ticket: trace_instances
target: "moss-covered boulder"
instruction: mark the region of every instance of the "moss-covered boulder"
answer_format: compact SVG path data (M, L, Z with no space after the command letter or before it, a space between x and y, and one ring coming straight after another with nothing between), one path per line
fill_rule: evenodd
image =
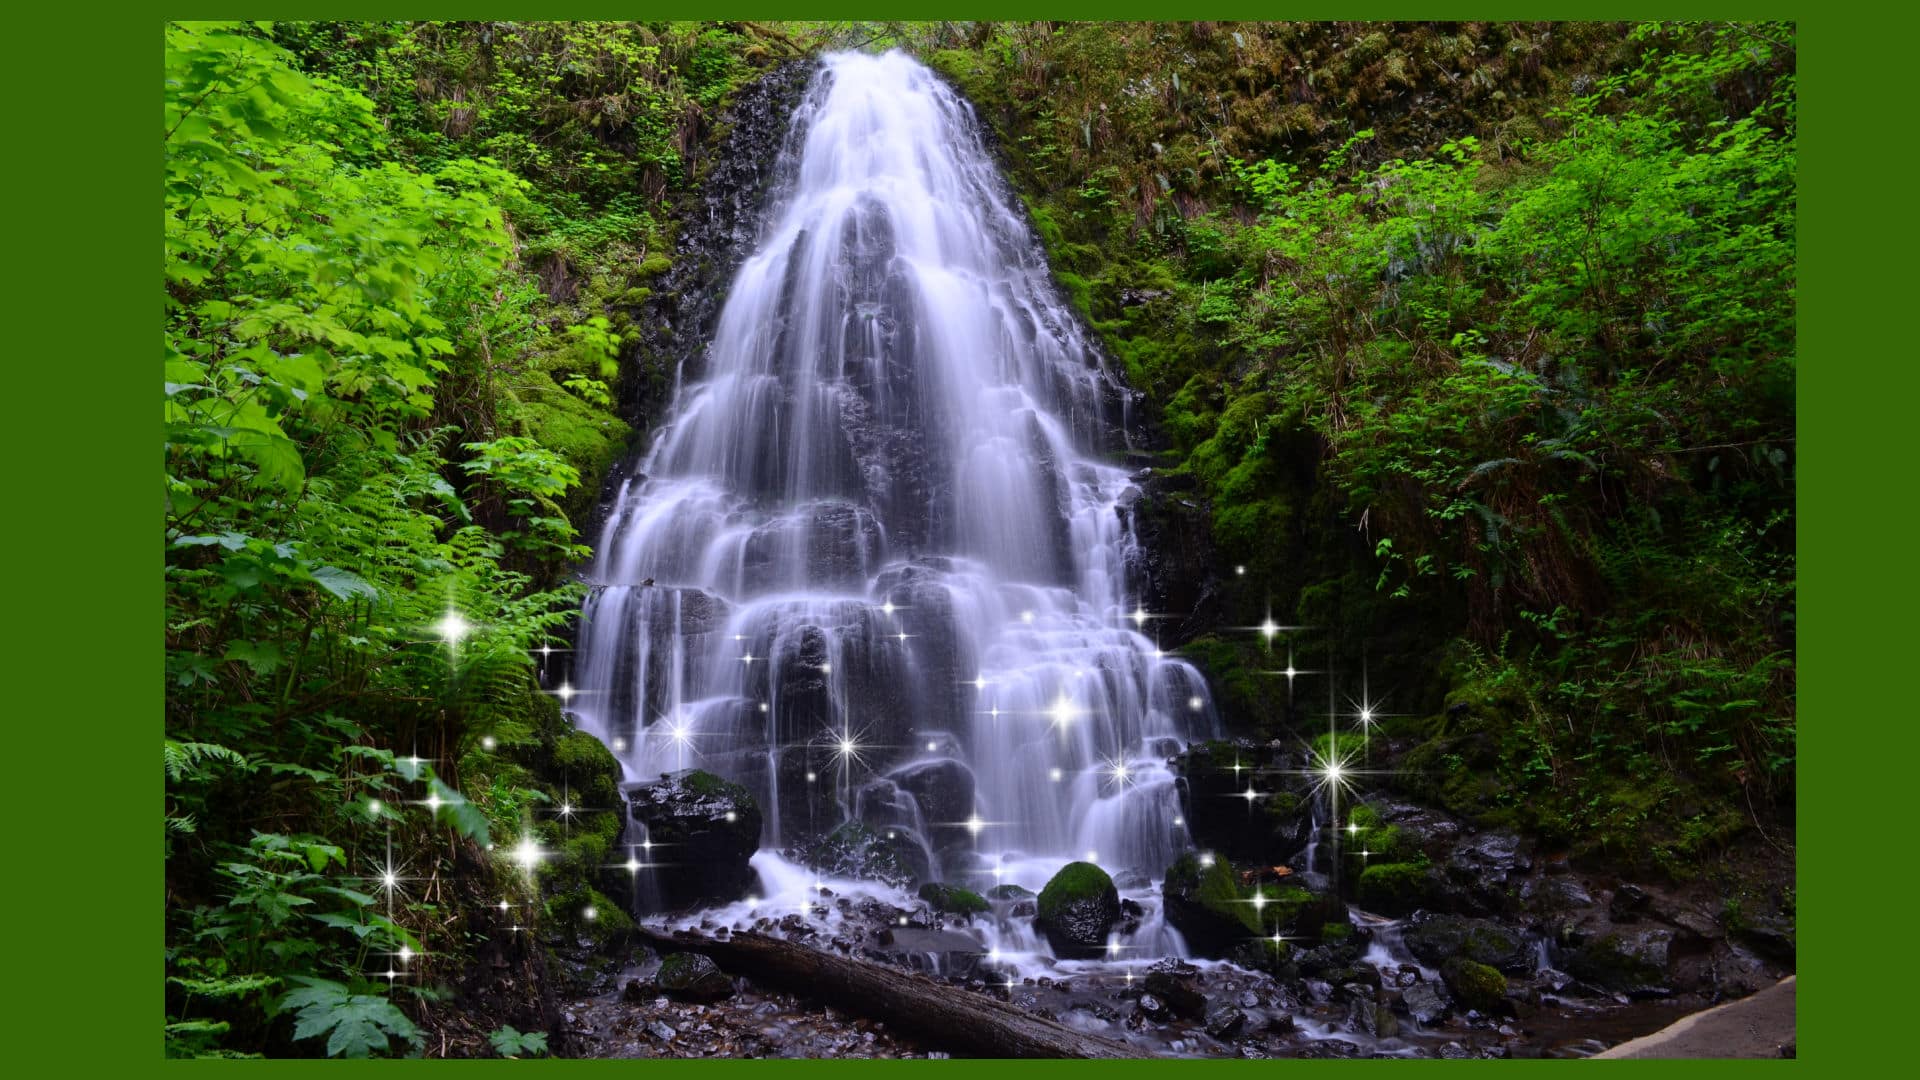
M920 888L917 895L937 912L969 916L990 910L987 901L977 893L961 887L940 883L925 883Z
M1046 937L1056 956L1062 958L1093 958L1104 954L1107 936L1120 917L1119 895L1111 877L1102 869L1089 862L1077 861L1065 865L1043 888L1037 900L1036 925Z
M656 976L656 982L665 994L679 1000L694 1002L712 1002L731 996L734 991L733 983L709 957L695 953L674 953L665 957Z
M1457 956L1446 962L1441 969L1442 978L1455 999L1466 1007L1488 1014L1494 1014L1506 1010L1507 979L1501 972L1490 966Z
M1431 902L1437 891L1430 869L1422 863L1377 863L1364 868L1355 886L1355 897L1360 906L1370 911L1388 915L1406 915Z
M632 817L646 828L646 836L674 870L656 875L662 904L669 909L705 904L730 902L746 895L756 880L748 861L758 848L762 814L748 789L702 770L683 770L629 790L628 797Z
M1184 854L1168 869L1162 885L1164 918L1181 933L1193 955L1214 958L1223 957L1238 944L1258 935L1252 908L1244 903L1230 864L1224 859L1201 860L1191 853Z

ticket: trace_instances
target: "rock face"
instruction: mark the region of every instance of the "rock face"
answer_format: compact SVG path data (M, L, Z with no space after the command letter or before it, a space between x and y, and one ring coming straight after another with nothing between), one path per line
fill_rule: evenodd
M694 1002L712 1002L731 996L734 992L733 983L709 957L693 953L673 953L664 958L656 979L661 990L669 996L680 1000Z
M1062 868L1044 887L1038 898L1036 926L1045 935L1058 958L1093 958L1104 954L1108 934L1121 916L1118 892L1109 875L1097 866L1086 862L1073 862Z
M634 830L662 850L662 860L673 863L672 872L655 874L661 907L669 910L707 904L728 903L749 893L756 877L748 862L758 847L762 823L760 809L747 789L701 770L687 770L663 775L659 780L627 789L629 816L644 832Z
M1163 642L1169 647L1199 635L1221 620L1221 589L1212 542L1210 511L1198 500L1194 478L1147 469L1132 477L1136 486L1124 494L1117 509L1134 530L1140 543L1129 555L1127 572L1147 608L1181 618Z

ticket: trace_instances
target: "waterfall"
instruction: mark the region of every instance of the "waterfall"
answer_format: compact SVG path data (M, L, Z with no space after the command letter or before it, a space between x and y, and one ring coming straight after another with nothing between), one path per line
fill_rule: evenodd
M1159 650L1129 571L1136 543L1117 508L1131 483L1122 466L1129 394L1112 376L1049 276L1039 244L999 178L968 104L914 59L894 53L828 55L799 106L781 151L755 249L734 277L703 362L680 372L668 416L638 470L617 489L591 571L574 677L576 721L615 751L633 780L696 765L748 786L764 806L763 850L800 844L859 814L878 827L911 831L945 880L1039 886L1065 861L1091 856L1110 872L1158 876L1188 842L1166 759L1218 723L1204 682L1190 664Z

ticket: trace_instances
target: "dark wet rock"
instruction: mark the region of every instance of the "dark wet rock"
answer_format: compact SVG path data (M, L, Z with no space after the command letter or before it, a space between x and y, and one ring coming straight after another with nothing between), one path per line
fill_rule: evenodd
M632 820L644 826L646 838L674 865L671 873L655 874L662 904L669 909L730 902L748 894L756 879L748 861L759 846L761 810L747 789L701 770L685 770L627 789L627 799Z
M807 856L808 861L822 876L827 876L877 881L897 887L906 887L928 872L924 855L916 844L902 838L897 831L890 837L859 822L847 822L812 847Z
M1641 923L1615 928L1564 951L1564 968L1576 978L1608 990L1636 996L1664 996L1672 992L1668 970L1676 934L1673 929Z
M1423 1026L1430 1026L1443 1020L1449 1009L1450 999L1442 985L1428 982L1420 982L1406 988L1401 994L1401 1000L1409 1016L1417 1023Z
M1168 924L1180 931L1192 955L1213 958L1223 957L1248 942L1255 929L1247 920L1247 914L1231 866L1223 859L1216 859L1208 866L1190 853L1182 856L1167 871L1162 885L1163 913Z
M1579 878L1564 876L1536 876L1524 878L1516 895L1533 910L1540 912L1574 910L1584 909L1595 904L1595 899Z
M1635 921L1649 906L1650 898L1647 892L1639 886L1629 883L1622 883L1609 898L1608 911L1612 920L1621 923Z
M1532 966L1531 948L1524 937L1491 920L1448 915L1437 915L1414 921L1402 929L1402 941L1414 956L1430 966L1436 967L1457 956L1506 971L1530 970Z
M1136 1016L1157 1022L1165 1022L1173 1018L1172 1010L1159 998L1151 993L1143 993L1136 1003Z
M1246 1026L1247 1020L1246 1014L1240 1009L1232 1006L1224 1006L1208 1011L1205 1020L1205 1029L1209 1035L1217 1039L1228 1039L1239 1033Z
M1349 1030L1377 1039L1393 1037L1399 1035L1399 1022L1388 1007L1378 1004L1371 997L1363 999L1356 998L1350 1001L1347 1024Z
M1201 1019L1207 1012L1207 999L1201 987L1199 968L1175 959L1167 959L1154 964L1149 970L1145 980L1146 991L1160 998L1175 1015L1189 1019Z
M1030 890L1016 884L1002 884L991 887L985 894L987 899L998 901L1010 901L1036 898L1037 894Z
M659 995L659 987L652 983L644 983L636 979L629 979L622 989L622 1000L629 1003L639 1004L650 1001Z
M668 996L678 1000L703 1003L717 1001L731 996L734 992L733 983L709 957L695 953L674 953L665 957L655 978L660 990Z
M1149 610L1171 616L1161 643L1169 649L1188 640L1221 617L1223 589L1213 548L1209 511L1197 502L1175 496L1191 479L1154 470L1134 477L1135 486L1122 496L1117 509L1139 539L1126 568L1130 589Z
M1297 950L1292 958L1300 973L1328 979L1341 972L1350 972L1358 965L1365 952L1365 944L1356 937L1345 941L1323 943L1307 949Z
M1507 831L1489 831L1464 838L1453 847L1442 868L1441 875L1453 905L1463 912L1486 914L1503 912L1514 908L1521 881L1532 868L1528 845L1518 834Z
M1038 897L1035 924L1047 938L1056 956L1063 958L1092 958L1104 955L1107 935L1120 918L1118 893L1106 872L1091 863L1076 861L1062 868L1045 886Z
M936 862L945 870L959 869L957 856L971 852L973 837L964 823L974 814L976 784L972 771L962 762L950 758L910 763L890 772L887 778L914 800L927 827Z
M1735 936L1772 960L1788 965L1795 963L1797 955L1797 932L1795 923L1784 918L1761 917L1748 920L1735 931Z

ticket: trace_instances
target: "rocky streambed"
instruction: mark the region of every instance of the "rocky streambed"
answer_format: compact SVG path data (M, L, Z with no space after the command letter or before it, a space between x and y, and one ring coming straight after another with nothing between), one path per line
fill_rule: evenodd
M749 965L722 966L661 939L675 931L703 941L762 934L832 956L924 975L929 993L984 996L1144 1057L1585 1057L1666 1026L1685 1014L1771 986L1794 965L1792 924L1763 912L1734 922L1709 882L1632 881L1576 862L1510 831L1482 828L1389 792L1345 809L1343 836L1328 828L1303 788L1287 813L1278 811L1300 771L1281 748L1199 747L1176 762L1195 845L1157 880L1072 862L1037 892L1016 885L927 881L932 863L881 830L854 823L783 854L755 850L759 813L745 789L688 772L631 789L632 835L658 838L658 871L624 895L668 902L678 914L644 916L640 933L552 943L548 955L569 969L573 996L562 1006L573 1052L596 1056L964 1056L969 1042L844 1005L829 992L801 993ZM1273 805L1251 807L1221 774L1260 785Z

